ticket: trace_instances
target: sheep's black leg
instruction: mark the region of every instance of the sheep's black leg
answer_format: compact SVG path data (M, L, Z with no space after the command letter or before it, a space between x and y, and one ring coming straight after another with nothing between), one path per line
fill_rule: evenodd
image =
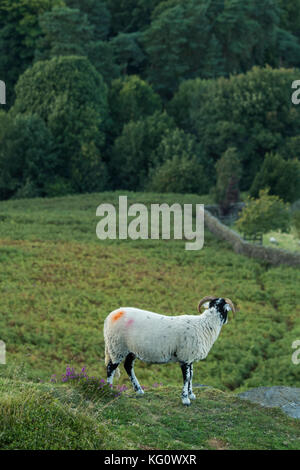
M112 384L113 383L113 379L115 374L115 372L119 364L120 363L112 363L112 361L110 360L107 365L107 382L108 384Z
M190 405L189 393L190 373L190 365L186 363L180 363L183 377L183 387L181 396L182 400L182 403L187 406Z
M130 379L134 389L137 393L141 395L145 393L144 392L139 383L135 375L134 370L134 364L135 356L133 353L129 353L126 357L125 360L124 367Z
M190 379L188 387L188 395L191 400L197 399L193 392L192 387L193 371L193 366L192 362L189 366L190 370Z

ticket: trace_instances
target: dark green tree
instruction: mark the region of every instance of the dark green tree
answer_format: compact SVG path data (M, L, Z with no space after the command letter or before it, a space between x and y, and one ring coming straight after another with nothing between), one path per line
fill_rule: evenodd
M38 22L39 15L47 11L51 10L53 6L63 6L63 0L1 0L0 7L0 79L5 81L7 85L7 102L9 106L13 103L14 97L14 86L18 78L33 61L36 44L41 32Z
M291 33L300 39L300 0L277 0L280 7L280 27L285 30Z
M154 152L152 159L154 166L149 172L149 180L146 186L147 190L162 192L189 193L199 193L204 194L209 192L209 182L205 174L204 166L201 164L202 158L199 146L194 136L186 133L179 129L175 128L167 131L162 137L161 141Z
M105 2L105 0L64 0L66 4L69 8L76 9L80 10L83 14L86 14L89 23L93 28L93 41L102 41L107 39L110 31L111 19L111 15Z
M39 22L42 34L37 44L35 56L37 60L43 60L62 55L78 55L87 56L90 61L108 84L114 79L120 76L121 66L116 63L119 57L113 44L105 40L108 34L109 29L110 15L104 3L93 0L89 0L83 3L75 0L67 3L73 8L67 7L54 8L49 12L47 12L40 16ZM99 12L97 8L99 2Z
M189 158L194 157L200 162L202 162L202 157L201 153L200 148L195 137L191 134L185 132L177 127L175 128L171 127L163 136L155 152L155 159L157 164L161 164L167 160L171 160L175 155L179 157Z
M140 40L141 34L138 32L134 33L120 33L109 42L112 48L115 58L117 64L119 65L121 74L125 75L130 74L138 73L140 68L145 60L145 56L140 44Z
M264 65L268 51L275 45L277 30L280 20L280 11L278 5L277 0L249 0L245 2L241 2L236 0L229 0L224 3L224 8L217 20L217 29L216 34L223 47L223 54L225 58L225 69L227 74L245 72L255 65Z
M162 105L159 95L155 93L150 85L145 81L134 75L130 76L127 76L123 79L114 80L111 85L109 92L109 104L110 112L113 123L110 131L112 135L116 136L121 133L124 125L130 121L138 121L152 114L157 111L161 111Z
M156 6L162 1L160 0L106 0L107 5L112 16L112 34L115 35L121 32L128 33L139 31L141 31L150 24L151 15Z
M155 152L159 145L164 135L171 129L175 127L173 120L165 113L156 112L152 115L136 122L132 121L124 125L121 135L115 140L112 152L111 162L111 172L115 187L123 189L134 190L139 190L143 189L148 178L149 170L157 164L157 159Z
M58 159L57 151L54 138L42 119L35 115L16 115L14 119L8 113L0 112L0 138L1 142L0 151L0 199L7 199L11 197L30 197L43 196L47 195L47 186L55 180L55 175L57 167Z
M73 9L65 7L57 7L39 16L39 24L43 34L37 44L36 53L36 60L42 60L49 59L56 56L69 55L88 55L88 46L93 38L93 28L89 23L87 15L82 13L79 9Z
M206 78L215 77L248 71L253 65L264 65L271 52L275 50L280 13L276 0L250 0L243 2L232 0L213 2L206 0L188 0L184 2L177 0L171 0L162 3L154 10L152 23L143 34L144 45L149 61L146 71L146 75L159 91L169 98L183 80L197 77Z
M270 58L269 63L276 67L289 67L293 66L300 67L300 40L292 33L281 28L277 28L276 42L272 51L272 48L269 54Z
M300 161L295 159L291 160L285 160L277 153L268 153L265 158L260 169L256 175L250 189L250 196L257 197L261 189L268 188L270 193L278 196L286 202L293 202L299 198L300 198Z
M149 176L149 181L145 188L149 191L152 191L160 193L183 193L181 194L192 193L199 194L199 190L203 194L207 192L207 188L205 188L205 172L203 166L201 165L196 157L180 156L176 155L171 159L166 161L160 166L159 166L152 171Z
M211 66L206 69L209 56L212 66L216 57L220 58L220 48L217 40L213 35L208 12L209 5L206 1L188 0L183 3L178 1L176 5L165 10L153 20L149 28L144 32L143 39L144 46L149 58L149 65L146 72L150 82L154 84L156 89L168 97L175 91L181 81L198 76L207 77L206 73L217 76L222 74L222 70L215 69ZM212 51L213 46L216 50Z
M231 147L223 154L216 164L216 172L217 178L216 185L213 192L214 192L215 201L220 205L222 215L226 215L230 209L231 205L239 201L239 187L242 171L239 155L238 154L236 148Z
M90 61L96 69L102 76L106 84L110 85L113 80L121 76L121 67L117 63L117 55L115 49L109 41L91 41L87 46L87 54Z
M294 158L298 156L297 146L300 122L300 108L292 104L291 97L292 92L291 85L293 81L299 79L297 70L264 68L255 67L245 74L233 76L229 79L221 78L217 80L204 80L198 79L182 84L168 107L169 112L180 126L186 131L194 133L201 145L206 163L206 171L212 181L215 177L214 165L229 147L235 147L240 155L243 172L241 182L241 190L249 190L255 176L262 164L266 154L272 152L278 152L287 158Z

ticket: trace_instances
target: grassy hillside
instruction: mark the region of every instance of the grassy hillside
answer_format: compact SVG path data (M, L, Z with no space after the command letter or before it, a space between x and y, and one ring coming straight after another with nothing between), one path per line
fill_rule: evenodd
M95 215L97 206L103 202L118 203L118 192L51 199L17 200L0 203L0 285L1 301L0 334L7 346L7 366L0 366L0 375L9 365L21 364L30 378L36 380L50 380L51 374L61 375L68 364L77 368L87 366L90 374L105 378L104 358L103 321L108 313L119 306L136 306L166 314L195 314L199 297L214 293L232 298L240 310L235 319L225 326L207 359L195 366L195 383L207 384L223 390L242 390L254 386L284 385L300 386L300 367L292 363L292 342L300 337L299 307L300 301L299 283L300 271L287 267L270 267L232 252L229 246L206 232L204 249L197 251L185 251L183 241L130 241L99 241L94 233L98 220ZM173 386L181 381L181 372L177 364L147 366L137 362L136 371L142 385L151 385L157 381ZM140 202L144 203L157 202L204 203L206 198L192 196L138 194L130 193L127 203ZM120 383L128 384L127 376L123 371Z
M300 241L296 231L293 226L290 233L270 232L269 233L264 235L263 238L264 245L274 247L274 244L269 241L271 237L276 239L277 241L277 247L285 250L292 251L300 252Z
M188 408L182 406L177 388L169 386L149 387L142 398L136 398L132 391L126 391L117 396L115 392L103 386L100 390L94 381L69 383L62 385L38 384L21 380L17 377L0 378L0 449L132 449L136 450L165 449L300 449L300 425L298 421L287 417L278 409L266 409L240 399L229 393L210 388L196 389L198 399Z

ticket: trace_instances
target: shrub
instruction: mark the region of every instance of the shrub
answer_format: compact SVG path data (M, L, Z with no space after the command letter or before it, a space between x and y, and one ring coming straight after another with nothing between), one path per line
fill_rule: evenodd
M258 233L256 232L266 233L272 230L279 230L283 232L288 232L290 227L290 215L289 206L282 201L278 196L270 195L268 189L259 191L259 199L249 198L242 212L240 217L237 222L237 226L240 231L244 233L251 234Z
M16 449L25 450L46 450L97 449L102 448L103 430L101 424L97 424L85 413L80 409L75 410L70 401L57 398L58 394L54 388L48 385L38 386L34 384L8 381L0 385L10 392L1 395L0 408L0 425L1 429L0 444L1 449L10 450Z
M45 187L45 192L47 197L56 197L68 195L74 193L71 182L64 178L58 176L58 177L53 178L46 182ZM27 196L22 196L25 197Z

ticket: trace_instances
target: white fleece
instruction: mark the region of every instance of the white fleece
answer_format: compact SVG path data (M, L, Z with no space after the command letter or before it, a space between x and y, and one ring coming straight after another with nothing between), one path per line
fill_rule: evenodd
M135 308L125 307L111 312L106 319L104 325L104 336L107 349L113 363L119 363L130 353L135 354L137 358L145 362L156 363L181 362L190 363L206 358L213 344L216 340L222 328L222 322L219 314L214 307L206 310L200 315L165 316L156 313ZM124 312L115 322L113 319L118 312Z

